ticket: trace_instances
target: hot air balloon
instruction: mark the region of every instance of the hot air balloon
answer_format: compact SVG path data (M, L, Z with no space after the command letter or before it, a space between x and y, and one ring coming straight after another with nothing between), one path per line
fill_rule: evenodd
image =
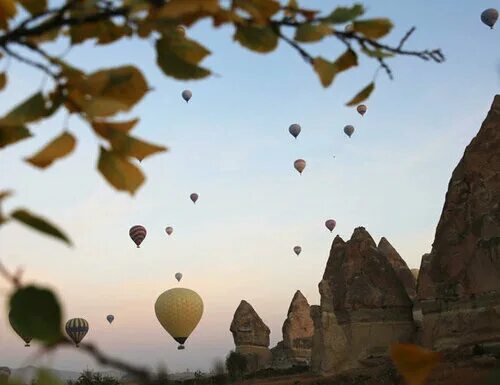
M185 37L186 31L184 27L185 26L179 25L176 27L176 31L183 37Z
M18 328L10 312L9 313L9 321L12 328L25 343L25 347L29 347L32 339L32 337L22 334L19 327Z
M298 124L291 124L289 128L289 132L295 139L300 134L301 130L301 126Z
M184 349L184 344L201 319L203 312L203 302L201 298L195 291L185 288L173 288L162 293L158 298L155 304L155 312L158 319L163 328L181 345L177 346L179 350Z
M492 8L488 9L487 9L481 13L481 21L486 25L493 29L494 26L499 16L499 14L497 10Z
M112 315L107 315L106 320L107 318L107 321L111 324L114 320L114 316Z
M168 235L170 236L173 232L173 228L171 226L167 226L165 230Z
M79 344L83 339L89 330L89 324L85 319L81 318L73 318L66 322L65 328L66 332L73 342L75 343L76 347L79 347Z
M182 93L182 97L186 102L186 104L190 100L192 96L192 92L189 90L184 90Z
M194 202L192 203L196 203L196 201L197 201L199 197L197 193L193 193L190 195L190 199Z
M297 171L301 174L305 168L306 164L305 160L301 159L297 159L294 163L294 166Z
M180 282L181 278L182 280L183 274L179 272L175 274L175 277L178 282Z
M346 125L344 128L344 133L350 137L351 137L354 131L354 127L351 125Z
M367 106L363 104L357 106L357 111L361 116L365 116L363 115L365 114L367 110Z
M331 231L329 232L332 232L336 225L336 221L332 219L330 219L325 222L325 226Z
M141 243L142 243L145 238L147 234L147 232L145 228L141 225L136 225L132 227L131 227L129 231L129 235L130 237L137 246L137 248L139 248Z
M295 246L293 249L297 256L301 253L302 249L300 246Z

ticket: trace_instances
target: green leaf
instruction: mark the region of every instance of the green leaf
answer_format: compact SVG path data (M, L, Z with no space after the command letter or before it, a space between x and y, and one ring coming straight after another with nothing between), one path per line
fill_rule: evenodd
M238 41L241 45L255 52L266 53L273 51L278 45L278 36L270 26L254 26L252 25L248 26L238 25L234 36L234 40Z
M197 65L210 53L206 48L194 41L186 38L173 38L164 36L156 42L157 62L158 65L166 75L171 76L177 79L187 80L194 79L200 79L209 75L210 71Z
M294 39L299 42L314 42L319 41L328 35L332 33L332 28L324 23L318 24L311 24L300 24L296 31Z
M338 7L327 17L325 21L327 21L333 24L342 24L350 21L364 14L365 10L362 4L356 4L351 7Z
M273 0L234 0L233 4L234 6L243 10L249 14L256 21L260 23L267 23L270 18L277 13L280 9L280 2Z
M12 110L4 117L0 119L0 126L6 125L9 126L16 126L23 125L26 123L37 121L46 116L47 111L45 107L45 99L41 92L37 92Z
M51 370L45 369L39 369L37 372L37 379L36 384L39 385L66 385L62 380L55 375L54 374Z
M355 95L346 105L349 106L354 106L366 100L370 95L373 91L376 85L372 82Z
M32 136L32 133L24 126L3 126L0 122L0 149L17 142L28 138Z
M7 82L7 78L6 73L0 73L0 90L3 90L5 87Z
M337 72L337 68L335 64L326 60L321 57L316 57L313 62L313 67L315 71L318 75L323 86L327 87L332 84L333 81Z
M19 288L10 298L9 304L10 308L9 317L21 334L29 336L36 340L49 345L60 341L63 337L61 325L62 317L60 304L54 293L49 289L31 285L26 287Z
M98 169L108 182L117 189L123 191L128 191L132 196L143 183L145 179L143 174L136 166L129 162L127 158L121 154L107 150L101 146L100 151L100 155L98 163Z
M45 234L59 239L63 241L69 245L71 245L71 242L67 236L63 232L43 218L34 215L26 210L22 209L18 209L11 214L11 217L21 223L41 232Z
M44 12L47 8L47 0L17 0L25 9L33 15L39 14Z
M347 51L342 54L339 58L338 57L334 63L335 67L336 65L337 73L350 69L349 68L359 65L358 64L357 57L356 53L353 50L349 49Z
M392 23L389 19L383 18L379 18L377 19L373 19L358 21L352 23L352 31L360 33L370 39L378 39L386 35L390 32L393 27Z
M170 0L161 8L155 12L157 18L176 19L181 19L193 15L214 14L220 9L218 0Z
M381 49L377 49L373 50L366 47L362 47L361 49L363 53L370 57L383 59L386 58L394 57L395 56L393 53L389 52L385 52Z
M62 158L68 155L74 150L76 142L74 136L67 132L66 132L53 140L48 144L40 151L31 157L26 159L25 160L35 166L41 168L45 168L51 165L54 161Z

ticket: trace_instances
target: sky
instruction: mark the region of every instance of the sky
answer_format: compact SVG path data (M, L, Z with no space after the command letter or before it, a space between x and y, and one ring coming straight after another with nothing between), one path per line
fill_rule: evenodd
M72 49L65 59L89 71L124 64L140 66L153 89L126 117L141 119L133 134L169 147L169 151L141 162L147 181L135 196L114 191L96 170L99 141L77 117L70 117L69 129L79 140L76 152L43 172L22 161L63 131L64 113L33 126L36 137L0 151L0 187L14 190L16 195L5 202L5 211L23 206L51 220L66 231L76 245L72 248L13 223L0 230L0 259L8 268L24 267L24 280L56 289L64 306L64 319L84 317L91 326L85 341L96 342L105 352L150 368L166 365L171 371L208 370L216 358L223 358L234 346L229 326L240 300L248 300L271 330L271 348L281 339L281 328L295 290L301 290L311 304L319 304L318 288L335 234L348 240L356 226L364 226L377 242L384 235L412 268L419 268L421 256L430 251L451 174L466 146L476 134L500 86L500 30L491 30L480 22L480 13L488 7L500 7L499 0L398 0L366 1L367 17L391 17L396 27L384 41L395 45L411 26L418 28L407 44L407 49L442 48L447 60L442 65L408 57L392 59L393 82L380 72L364 118L344 103L373 79L378 63L362 58L360 66L339 76L331 87L324 89L313 71L294 50L282 43L276 51L267 55L250 52L232 40L233 28L213 29L209 22L200 22L188 30L189 36L201 42L214 53L202 63L219 75L202 80L183 82L165 77L156 65L151 42L128 40L104 48L88 43ZM154 314L154 303L160 293L178 285L173 275L180 270L184 275L180 285L197 291L203 298L205 309L202 320L189 339L183 352L161 327ZM9 326L4 310L0 314L0 365L19 367L32 363L71 371L97 367L93 359L73 349L64 349L43 358L36 357L36 345L28 350ZM41 87L43 75L13 60L8 69L9 85L0 95L1 114ZM333 40L305 47L332 61L344 48ZM130 226L142 223L149 232L139 250L127 236ZM351 5L350 1L309 0L306 6L327 12L337 5ZM301 177L293 168L293 161L301 157L308 163ZM287 131L292 122L301 124L302 132L296 141ZM10 289L6 282L0 282L0 291L6 307ZM181 91L187 88L194 94L188 105L181 99ZM338 222L332 234L323 225L331 217ZM350 140L342 131L350 123L356 131ZM195 206L188 198L193 191L201 196ZM172 224L174 234L167 238L164 228ZM114 313L115 322L108 326L105 316ZM298 258L293 252L295 244L304 249ZM64 52L64 46L55 46L55 52Z

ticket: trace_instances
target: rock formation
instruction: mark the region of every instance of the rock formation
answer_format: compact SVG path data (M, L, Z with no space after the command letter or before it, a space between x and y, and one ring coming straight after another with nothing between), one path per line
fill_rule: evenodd
M252 372L269 367L271 365L272 357L269 347L270 339L269 340L270 330L265 324L250 304L243 299L235 312L230 328L236 348L236 352L245 356L248 362L247 371Z
M423 344L436 349L456 348L463 345L500 343L500 95L497 95L490 110L477 135L467 147L463 156L452 175L441 216L436 231L431 253L422 260L418 285L418 298L422 306L423 318Z
M419 269L413 268L415 269L412 269L410 270L412 274L416 281L417 280L418 280Z
M403 259L385 237L382 237L378 245L378 249L387 259L392 266L401 282L402 282L405 288L408 295L413 302L416 296L416 279L408 267L406 263Z
M307 300L299 290L294 295L287 314L287 318L282 326L283 340L276 347L271 350L273 355L273 366L282 368L297 365L310 365L312 339L314 332L314 328L310 313L310 307Z
M386 356L391 343L396 341L405 342L413 342L415 330L412 315L412 303L403 284L385 255L377 247L369 233L362 227L357 227L349 241L345 242L338 236L334 240L320 287L321 301L321 309L313 310L315 330L312 358L321 357L321 363L313 362L312 366L322 374L327 374L337 371L371 364L379 357Z

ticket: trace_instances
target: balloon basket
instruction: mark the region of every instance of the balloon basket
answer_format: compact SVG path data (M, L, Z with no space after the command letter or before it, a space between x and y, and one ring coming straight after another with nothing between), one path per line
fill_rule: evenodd
M184 350L185 348L185 346L181 345L179 345L177 349L180 350Z

